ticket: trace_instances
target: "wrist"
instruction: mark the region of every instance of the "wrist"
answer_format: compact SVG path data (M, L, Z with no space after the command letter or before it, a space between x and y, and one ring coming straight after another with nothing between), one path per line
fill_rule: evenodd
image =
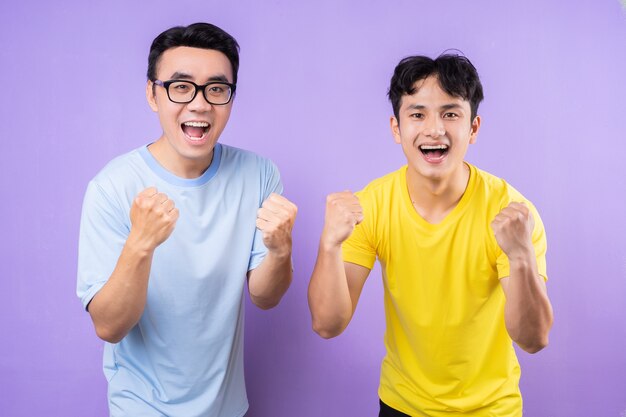
M137 233L133 233L132 228L125 243L125 249L138 256L143 257L148 257L152 255L155 249L155 246L145 239L142 239Z
M516 267L521 268L531 266L534 262L535 257L534 250L523 250L512 252L506 256L508 257L511 268Z
M332 231L330 231L325 228L322 232L320 240L320 249L328 251L333 250L340 249L343 242L343 240L337 238Z
M268 255L278 261L283 261L291 259L292 251L292 247L290 243L281 247L275 248L268 248Z
M338 241L332 239L326 238L324 236L320 239L319 250L321 252L331 253L333 252L340 251L341 249L342 242L336 242Z

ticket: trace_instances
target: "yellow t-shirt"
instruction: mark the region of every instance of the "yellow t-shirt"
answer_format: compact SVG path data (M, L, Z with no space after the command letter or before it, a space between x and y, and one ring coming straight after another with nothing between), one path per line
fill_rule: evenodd
M357 194L364 211L364 220L343 245L343 260L372 269L377 256L382 265L386 319L385 347L387 351L382 363L379 395L384 403L411 416L446 416L459 412L467 416L517 417L522 415L522 402L519 387L520 370L511 339L505 327L504 316L505 297L498 279L509 275L508 258L497 245L490 223L499 211L513 201L526 201L534 215L535 225L532 238L535 249L539 274L547 279L545 258L546 242L543 224L534 206L505 181L468 164L470 168L470 177L466 191L456 207L439 224L430 224L415 211L409 198L406 181L407 166L374 181Z

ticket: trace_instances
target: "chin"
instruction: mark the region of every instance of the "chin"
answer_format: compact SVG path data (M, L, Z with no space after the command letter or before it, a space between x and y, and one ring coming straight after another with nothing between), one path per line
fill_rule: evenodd
M438 166L424 166L424 164L413 164L415 165L410 165L411 169L419 176L428 179L433 179L433 180L445 178L449 170L445 167L440 165Z

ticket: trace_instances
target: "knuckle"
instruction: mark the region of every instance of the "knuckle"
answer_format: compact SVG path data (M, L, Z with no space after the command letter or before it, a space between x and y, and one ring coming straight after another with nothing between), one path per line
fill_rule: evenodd
M137 195L152 195L157 193L158 191L156 187L148 187L146 188Z
M269 203L277 204L280 200L280 196L276 194L273 193L268 196L268 197L265 201Z

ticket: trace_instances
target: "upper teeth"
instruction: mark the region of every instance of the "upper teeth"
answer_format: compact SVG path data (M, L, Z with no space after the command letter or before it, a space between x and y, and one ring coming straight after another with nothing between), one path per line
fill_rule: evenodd
M210 125L206 122L186 122L182 124L186 125L184 126L197 127L207 127Z
M447 149L448 146L446 145L440 144L442 145L421 145L420 148L422 149L433 150L440 149L442 150Z

